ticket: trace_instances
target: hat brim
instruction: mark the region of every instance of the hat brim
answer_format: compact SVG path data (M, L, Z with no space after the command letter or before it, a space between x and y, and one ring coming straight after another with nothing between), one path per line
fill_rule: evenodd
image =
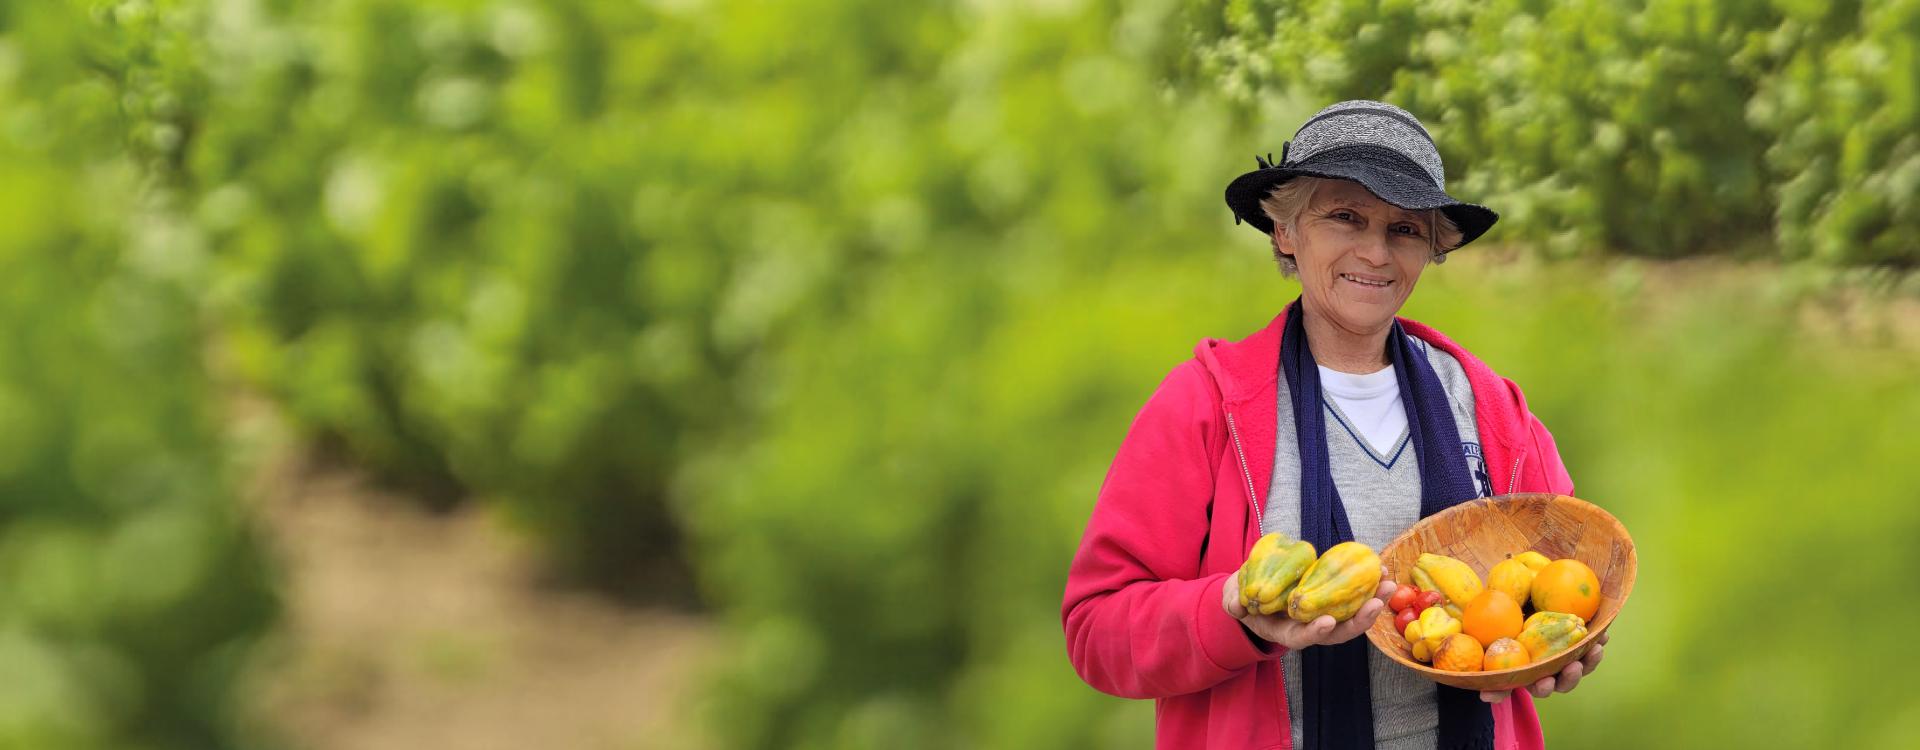
M1299 161L1286 163L1249 172L1233 180L1226 189L1226 202L1239 219L1265 235L1273 233L1273 222L1261 211L1260 203L1274 187L1301 175L1355 181L1380 199L1397 207L1410 210L1439 209L1449 217L1462 232L1461 242L1454 249L1464 246L1485 233L1498 219L1498 214L1487 207L1459 201L1438 188L1424 170L1410 158L1390 148L1371 144L1355 144L1327 150Z

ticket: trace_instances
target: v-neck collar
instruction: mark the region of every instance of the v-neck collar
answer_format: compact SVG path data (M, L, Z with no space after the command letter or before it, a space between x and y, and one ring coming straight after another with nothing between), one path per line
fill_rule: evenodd
M1322 401L1339 425L1367 456L1384 469L1391 470L1401 456L1405 454L1411 435L1410 426L1403 428L1401 433L1394 441L1391 456L1384 456L1354 430L1346 416L1337 406L1333 398Z

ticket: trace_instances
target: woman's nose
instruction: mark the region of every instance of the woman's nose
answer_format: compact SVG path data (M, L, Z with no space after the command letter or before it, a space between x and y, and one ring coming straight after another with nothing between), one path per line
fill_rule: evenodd
M1367 232L1356 241L1355 254L1363 260L1374 266L1383 266L1387 264L1390 258L1387 246L1387 238L1382 234Z

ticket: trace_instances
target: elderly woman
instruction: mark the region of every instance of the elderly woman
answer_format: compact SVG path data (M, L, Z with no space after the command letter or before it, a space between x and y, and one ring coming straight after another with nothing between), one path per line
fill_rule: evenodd
M1355 618L1337 624L1330 615L1306 624L1243 610L1235 593L1235 572L1261 534L1280 531L1324 549L1351 539L1379 549L1419 519L1467 499L1504 493L1574 491L1550 434L1528 410L1519 388L1433 328L1396 316L1429 264L1482 235L1498 218L1491 209L1457 201L1445 192L1443 166L1429 134L1411 114L1383 102L1351 101L1332 105L1305 122L1277 161L1233 180L1225 196L1236 217L1267 235L1283 275L1297 276L1303 293L1262 331L1235 342L1207 339L1162 382L1138 415L1117 452L1069 572L1062 613L1072 664L1090 686L1121 697L1156 699L1158 747L1233 748L1538 748L1544 746L1532 698L1571 690L1603 657L1599 646L1558 674L1511 693L1474 693L1435 684L1385 658L1359 637L1382 612L1395 584L1386 581Z

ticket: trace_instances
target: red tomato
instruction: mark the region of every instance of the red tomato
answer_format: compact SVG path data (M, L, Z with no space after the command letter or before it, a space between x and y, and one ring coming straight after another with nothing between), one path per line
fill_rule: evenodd
M1415 604L1422 592L1416 587L1408 585L1398 587L1390 597L1388 604L1389 608L1395 611L1411 608Z
M1418 619L1418 613L1412 607L1398 610L1394 620L1395 626L1395 632L1401 633L1405 632L1408 624Z
M1414 608L1418 611L1423 611L1428 608L1442 605L1444 598L1440 592L1436 591L1422 591Z

